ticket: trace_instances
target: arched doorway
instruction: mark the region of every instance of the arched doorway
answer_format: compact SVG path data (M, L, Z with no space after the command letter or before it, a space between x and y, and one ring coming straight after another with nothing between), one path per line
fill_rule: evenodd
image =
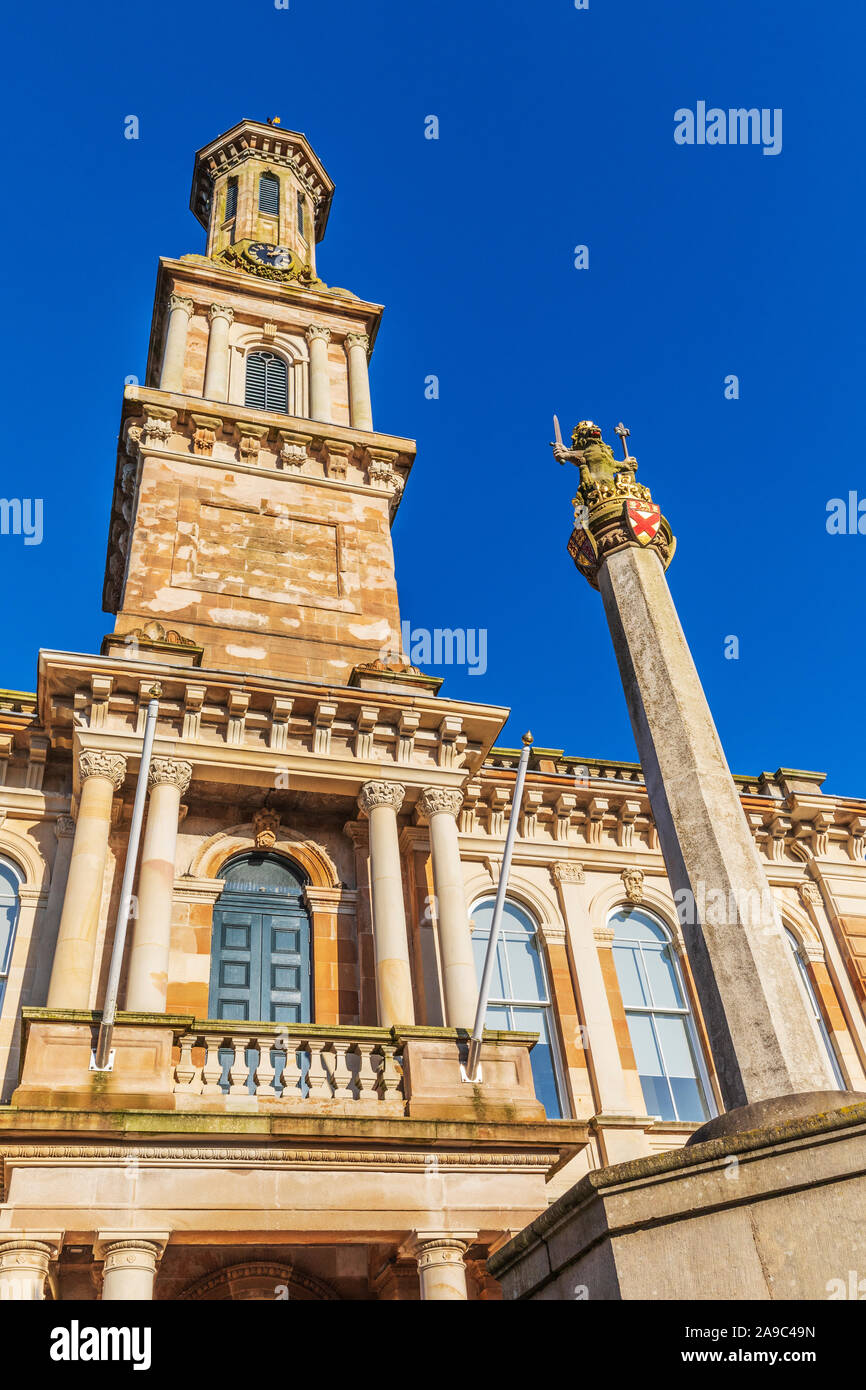
M311 1021L311 924L303 893L308 878L301 869L280 855L254 851L233 859L220 873L226 884L214 908L208 1016L219 1020L298 1023Z

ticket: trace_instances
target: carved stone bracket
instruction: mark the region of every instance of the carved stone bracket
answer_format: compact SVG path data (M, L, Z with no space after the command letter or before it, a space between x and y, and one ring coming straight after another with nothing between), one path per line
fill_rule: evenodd
M192 441L193 453L199 456L210 457L212 455L216 437L223 427L223 420L218 417L193 413L191 419L196 428L193 434Z
M258 464L261 447L268 434L268 427L245 421L236 421L235 426L235 433L238 443L238 455L241 462L254 465Z

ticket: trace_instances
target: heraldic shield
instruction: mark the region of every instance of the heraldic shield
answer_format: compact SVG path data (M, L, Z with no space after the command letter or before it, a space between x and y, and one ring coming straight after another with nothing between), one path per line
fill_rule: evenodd
M629 528L634 539L643 546L651 544L655 539L661 523L661 513L659 507L649 503L629 498L626 503L626 516Z

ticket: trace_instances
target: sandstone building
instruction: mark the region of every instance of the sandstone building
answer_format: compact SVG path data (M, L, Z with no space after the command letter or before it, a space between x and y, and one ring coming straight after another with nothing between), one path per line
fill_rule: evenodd
M514 790L518 751L496 745L508 708L454 701L403 655L390 527L414 463L415 443L374 428L367 368L383 309L318 278L315 247L325 232L334 186L304 135L245 120L197 153L190 206L207 233L205 253L160 260L145 385L125 389L108 544L103 607L116 618L99 655L40 651L37 694L0 693L0 1297L211 1299L497 1299L485 1259L591 1168L678 1147L720 1106L717 1084L640 767L535 747L523 802L479 1086L460 1080ZM866 1091L866 801L823 795L821 773L785 769L737 779L743 805L790 939L792 963L815 1014L841 1090ZM112 947L147 705L157 691L159 718L110 1072L90 1068Z

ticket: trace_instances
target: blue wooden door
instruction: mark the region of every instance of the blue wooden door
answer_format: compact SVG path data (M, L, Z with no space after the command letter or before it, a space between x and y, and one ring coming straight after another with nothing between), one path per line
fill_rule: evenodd
M303 900L303 881L286 863L275 856L253 855L234 863L225 874L227 884L214 910L208 1016L217 1019L238 1021L311 1022L310 918Z

